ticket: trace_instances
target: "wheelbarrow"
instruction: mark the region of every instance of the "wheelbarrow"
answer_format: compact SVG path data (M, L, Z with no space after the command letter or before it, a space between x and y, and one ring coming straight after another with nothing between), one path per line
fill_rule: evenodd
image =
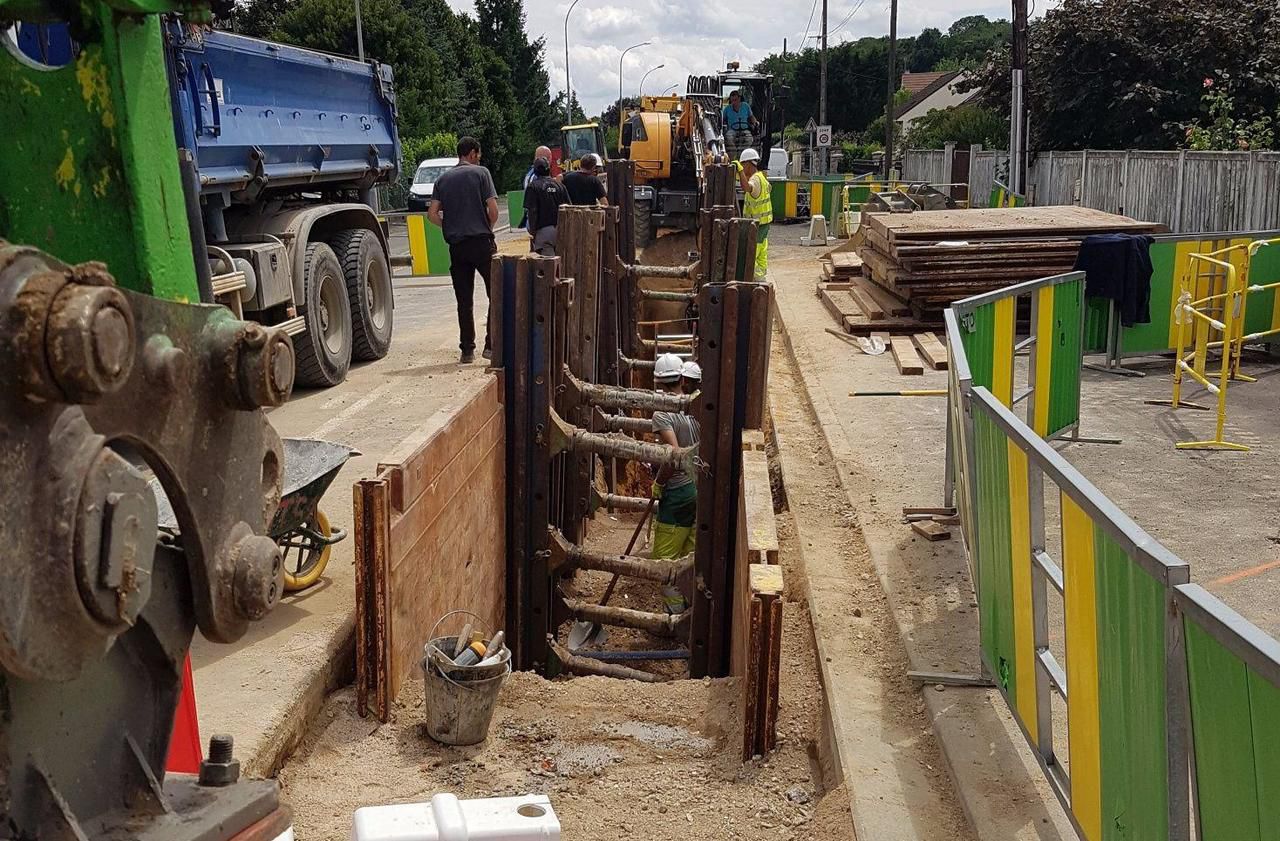
M319 507L320 500L348 459L360 452L346 445L322 440L285 438L283 442L284 471L281 499L267 533L281 548L284 571L284 590L294 592L307 588L319 580L330 557L332 545L346 538L346 530L332 526ZM178 529L176 517L157 479L153 478L151 484L157 496L159 525L162 529L176 533Z
M327 517L319 508L319 502L340 470L351 456L360 453L346 445L319 440L285 438L284 443L284 471L281 500L267 532L281 548L284 571L284 590L294 592L307 588L319 580L330 557L332 545L346 538L347 531L331 525Z

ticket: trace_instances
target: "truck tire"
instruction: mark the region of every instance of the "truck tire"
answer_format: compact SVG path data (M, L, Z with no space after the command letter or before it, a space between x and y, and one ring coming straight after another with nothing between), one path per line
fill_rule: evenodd
M295 339L295 350L297 359L296 380L300 385L330 387L343 381L349 369L352 349L352 324L343 269L330 246L319 241L306 245L303 281L306 331Z
M351 310L352 332L352 358L364 361L381 359L387 354L392 340L394 303L390 269L382 245L375 233L366 229L349 229L341 232L329 242L342 266Z
M652 202L647 200L634 200L633 223L635 243L636 248L643 248L650 243L652 236L651 218L652 214Z

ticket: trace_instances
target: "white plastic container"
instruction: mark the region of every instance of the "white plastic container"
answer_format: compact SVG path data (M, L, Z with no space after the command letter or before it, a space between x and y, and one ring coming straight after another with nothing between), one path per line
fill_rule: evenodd
M430 802L366 807L355 810L351 841L558 841L561 837L559 822L546 795L530 795L518 797L460 800L453 794L442 793L434 795Z

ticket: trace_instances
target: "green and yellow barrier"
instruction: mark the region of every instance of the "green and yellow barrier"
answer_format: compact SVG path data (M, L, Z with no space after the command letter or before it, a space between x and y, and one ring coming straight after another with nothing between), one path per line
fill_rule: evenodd
M524 190L513 190L506 193L509 224L512 229L518 228L524 216Z
M406 215L406 220L412 265L412 271L415 276L431 276L448 275L450 268L449 250L440 228L430 223L425 214L412 213Z
M1013 191L996 179L989 194L988 207L993 208L1013 208L1027 206L1029 203L1025 195Z

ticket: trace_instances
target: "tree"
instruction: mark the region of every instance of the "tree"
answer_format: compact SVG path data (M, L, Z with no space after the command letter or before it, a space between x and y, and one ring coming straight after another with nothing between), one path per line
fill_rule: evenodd
M1275 113L1280 105L1280 13L1274 0L1238 0L1229 4L1188 0L1164 0L1158 3L1134 3L1127 0L1065 0L1031 25L1029 37L1028 77L1033 149L1130 148L1172 149L1185 142L1187 124L1209 116L1207 104L1201 102L1204 80L1225 73L1230 79L1236 120L1250 122ZM981 88L984 103L1007 114L1009 91L1008 48L992 51L974 83Z
M602 113L599 118L602 125L612 127L616 129L619 123L619 118L617 101L611 103ZM627 96L622 101L624 110L635 108L639 106L639 98Z
M919 149L942 149L947 142L954 142L963 148L978 143L988 148L1003 149L1007 144L1009 130L1007 117L989 108L974 103L930 111L913 121L903 137L903 147Z
M428 45L430 39L420 20L414 17L396 0L362 0L363 37L367 54L393 66L398 100L400 133L408 135L419 135L448 129L448 115L434 110L429 105L445 98L444 74L439 55ZM347 0L297 0L280 16L272 37L285 42L325 51L351 55L357 52L354 11L354 5Z
M828 120L838 132L862 132L883 112L885 83L888 72L888 38L870 37L837 45L828 50ZM989 51L1010 37L1010 24L1005 20L992 21L982 16L970 16L956 21L945 34L936 29L925 29L918 37L899 39L895 73L979 67ZM755 66L758 71L771 73L790 88L791 94L786 106L787 117L803 124L809 117L818 118L819 79L819 51L811 48L785 58L776 54L768 56Z

